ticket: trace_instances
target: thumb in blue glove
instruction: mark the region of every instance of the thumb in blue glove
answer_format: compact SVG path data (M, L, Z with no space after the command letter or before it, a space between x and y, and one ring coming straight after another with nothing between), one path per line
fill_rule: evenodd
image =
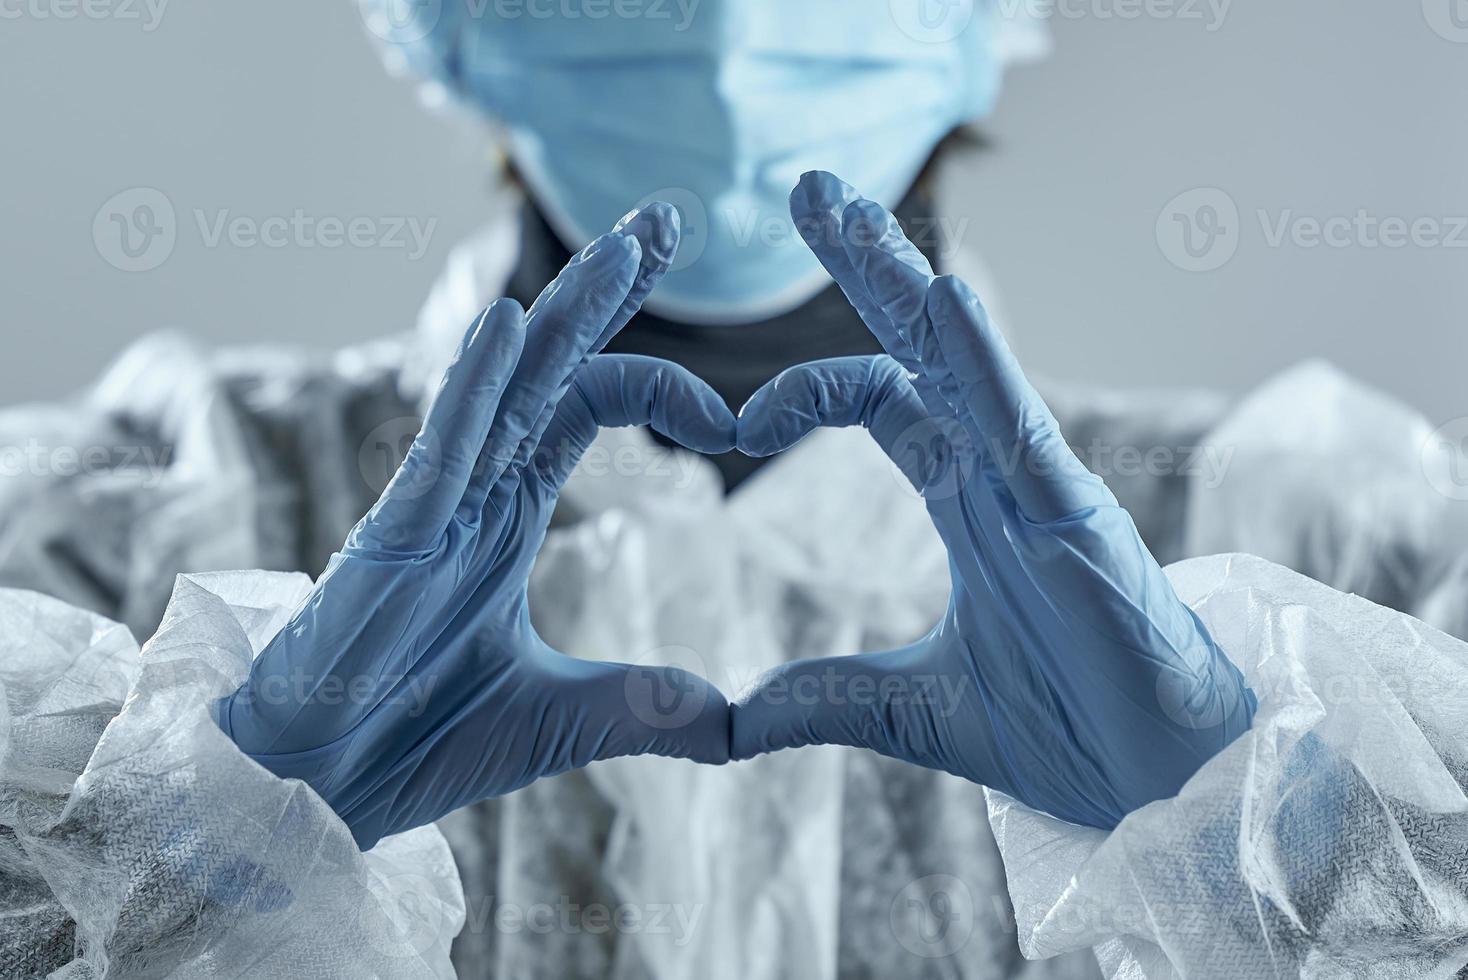
M792 197L792 216L812 248L885 349L887 356L840 358L793 367L755 394L740 414L737 445L754 457L782 451L819 426L864 425L919 491L949 554L952 590L948 611L927 637L887 653L789 663L767 675L733 704L731 748L735 759L815 742L854 745L965 777L1071 822L1107 829L1147 802L1171 796L1212 756L1249 728L1255 703L1241 676L1174 590L1106 486L1079 463L972 291L957 278L937 277L891 215L828 173L805 174Z
M712 389L680 367L650 358L599 354L667 270L679 241L676 211L657 203L577 254L526 314L512 300L497 301L471 327L404 462L376 505L354 529L304 604L257 658L242 688L216 705L217 722L247 754L278 775L303 779L342 816L363 850L385 836L428 823L462 806L601 759L646 752L718 764L728 760L728 703L713 686L676 668L647 668L572 659L546 646L530 623L527 582L562 484L601 426L647 425L697 452L720 453L734 448L735 419Z

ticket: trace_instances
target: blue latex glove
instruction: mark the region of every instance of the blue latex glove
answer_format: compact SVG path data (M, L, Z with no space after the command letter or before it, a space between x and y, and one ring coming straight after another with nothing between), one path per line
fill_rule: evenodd
M277 775L305 780L338 812L364 850L383 836L426 824L461 806L600 759L647 752L719 764L728 760L728 703L715 688L676 669L652 669L574 659L552 650L535 634L528 611L527 582L561 486L600 426L649 425L684 445L707 454L732 450L736 420L709 386L673 364L649 358L595 354L632 315L671 262L678 241L677 212L655 204L577 255L526 314L511 300L498 301L471 327L402 466L373 509L360 521L293 619L260 654L241 689L215 706L219 724L245 752Z
M952 598L943 619L924 639L897 651L788 664L764 677L732 707L734 758L814 743L855 745L971 779L1071 822L1108 829L1149 801L1172 796L1206 761L1249 727L1255 703L1241 676L1174 591L1107 487L1078 461L971 290L957 278L936 277L891 215L828 173L804 176L791 199L795 224L890 356L840 358L793 367L755 394L740 414L739 449L758 457L786 449L818 426L864 425L919 490L951 558Z

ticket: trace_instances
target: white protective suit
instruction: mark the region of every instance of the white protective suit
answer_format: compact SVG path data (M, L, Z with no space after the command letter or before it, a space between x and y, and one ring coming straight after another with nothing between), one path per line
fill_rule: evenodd
M463 977L1096 977L1099 959L1110 977L1447 976L1468 957L1464 868L1464 725L1450 702L1414 699L1389 681L1419 662L1444 688L1468 680L1466 648L1420 623L1250 560L1186 563L1173 571L1183 592L1265 696L1256 730L1199 773L1179 798L1144 809L1109 836L1056 823L956 778L846 748L805 749L715 769L662 759L615 759L461 811L440 823L456 855L462 892L434 828L386 840L364 857L314 793L255 768L207 723L201 705L237 679L307 586L301 576L172 574L245 567L318 570L380 489L416 419L415 405L466 323L501 287L515 235L499 227L461 249L422 313L417 339L375 343L316 362L280 350L202 356L172 337L143 341L74 405L0 413L0 444L109 448L108 467L16 473L0 482L0 583L50 593L120 620L149 642L140 661L126 634L96 617L23 591L0 592L5 694L0 746L0 930L20 975L107 976L283 976L310 955L326 975L441 975L446 944ZM820 431L725 498L711 466L684 453L650 451L643 432L605 433L568 485L532 583L532 614L548 642L576 656L695 664L729 693L776 661L893 646L921 635L942 611L948 586L945 556L920 502L863 431ZM1172 466L1100 468L1161 559L1179 558L1187 541L1249 539L1263 516L1228 502L1278 490L1279 468L1255 459L1256 432L1237 432L1210 464L1205 452L1247 414L1208 392L1126 397L1052 387L1046 393L1084 459L1095 443L1172 449ZM1276 385L1335 385L1342 410L1372 395L1319 367ZM1328 692L1341 683L1362 695L1342 706ZM1383 431L1373 451L1417 430ZM1353 570L1374 558L1352 547ZM1388 597L1412 609L1425 595ZM1371 959L1377 973L1341 968ZM1332 486L1344 507L1355 487Z
M464 917L464 900L451 854L437 829L426 827L393 837L364 855L331 809L302 783L278 779L246 758L215 725L205 705L244 680L251 658L282 625L312 584L304 575L252 572L180 578L164 621L142 655L126 628L47 596L0 589L0 935L0 976L7 978L202 977L452 978L448 943Z

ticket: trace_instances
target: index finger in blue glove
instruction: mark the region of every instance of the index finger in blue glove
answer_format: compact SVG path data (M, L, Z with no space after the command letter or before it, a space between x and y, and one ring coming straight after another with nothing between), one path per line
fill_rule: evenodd
M628 214L615 227L613 232L637 239L641 250L640 264L632 286L626 298L593 346L588 356L598 354L640 309L642 304L669 269L676 256L680 241L681 223L678 210L667 202L654 202Z
M1089 508L1115 506L1117 502L1103 481L1084 467L1066 442L1052 413L1036 390L1031 386L1000 332L992 325L977 295L958 278L947 276L939 278L929 290L927 309L939 351L965 405L1002 472L1023 514L1033 522L1055 521Z
M904 236L895 218L874 202L860 200L849 205L843 217L843 246L873 301L882 306L916 351L921 371L982 449L986 467L1002 478L1026 519L1041 522L1056 520L1085 508L1116 503L1102 481L1085 469L1065 442L1053 415L1026 379L998 330L993 327L974 293L954 276L935 278Z
M535 469L553 489L560 489L601 428L650 425L657 432L694 451L707 454L720 454L734 449L736 420L721 397L704 381L679 365L655 358L636 355L601 354L593 358L578 373L536 452Z
M862 227L847 228L845 219L848 207L861 199L856 190L828 172L812 171L802 175L790 198L792 218L803 239L839 287L886 352L911 375L915 389L933 415L946 415L949 410L923 375L917 352L884 307L870 292L865 281L852 262L845 244L848 236L869 231ZM931 277L931 271L921 253L914 249L908 260Z
M840 242L857 279L864 287L873 304L882 310L894 330L915 358L918 373L933 382L925 360L927 338L921 330L927 290L936 277L925 256L910 242L894 215L874 202L860 198L849 203L842 212ZM872 256L880 256L884 259L878 278L868 266Z
M513 300L501 299L482 312L470 328L451 363L405 459L373 508L354 530L347 546L389 552L412 552L428 549L437 541L461 501L507 385L521 355L525 337L523 311Z
M577 255L545 290L527 315L525 347L507 388L460 507L463 520L476 522L490 490L511 465L544 411L554 408L584 357L628 296L638 269L641 252L637 239L610 233L598 239Z
M939 475L953 471L954 440L933 438L935 425L902 368L891 358L885 355L832 358L793 366L759 388L739 412L738 448L748 456L763 457L787 450L817 428L863 425L916 489L923 492Z
M631 213L617 224L612 233L634 241L639 246L639 259L632 283L619 307L606 322L602 331L583 353L581 360L545 407L516 452L513 465L524 466L539 444L569 381L589 359L600 353L613 336L623 328L637 312L646 298L670 267L677 250L680 224L677 210L664 202L655 202L642 209Z

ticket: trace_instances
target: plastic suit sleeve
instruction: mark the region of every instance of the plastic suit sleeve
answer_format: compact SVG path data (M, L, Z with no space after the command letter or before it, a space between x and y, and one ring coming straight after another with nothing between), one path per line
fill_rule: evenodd
M451 977L447 947L465 918L463 898L453 860L438 830L429 826L387 839L364 854L334 812L303 783L278 778L251 761L215 726L206 706L239 683L253 658L311 587L305 576L245 571L180 577L161 626L141 652L125 627L37 593L0 589L0 956L0 977L95 977Z
M1023 952L1034 959L1092 945L1108 977L1118 980L1210 980L1214 978L1455 977L1468 957L1468 645L1406 616L1252 556L1228 555L1184 561L1167 569L1173 584L1243 671L1260 701L1251 729L1204 766L1176 795L1133 812L1111 833L1064 823L990 791L990 819L1004 860Z

